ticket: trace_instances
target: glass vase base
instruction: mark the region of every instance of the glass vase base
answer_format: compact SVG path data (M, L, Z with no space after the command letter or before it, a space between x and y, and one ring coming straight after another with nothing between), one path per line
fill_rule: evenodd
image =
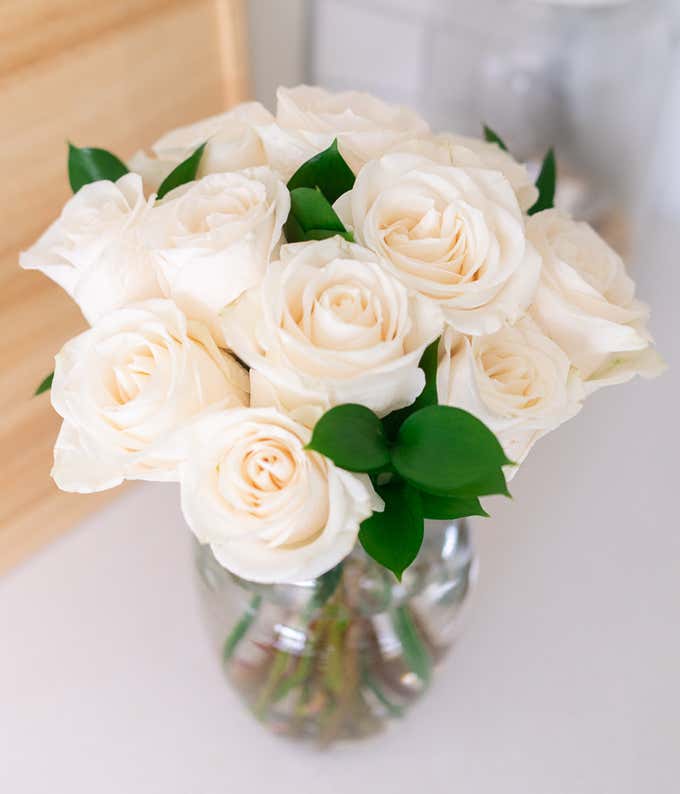
M314 581L282 585L257 585L238 578L221 567L207 546L196 546L196 558L203 605L208 627L219 652L227 679L257 719L277 735L312 741L323 747L338 741L355 740L379 734L391 723L405 716L411 705L427 692L437 667L459 636L463 614L476 574L476 560L466 521L427 521L425 543L415 563L405 572L401 583L358 548L338 566Z

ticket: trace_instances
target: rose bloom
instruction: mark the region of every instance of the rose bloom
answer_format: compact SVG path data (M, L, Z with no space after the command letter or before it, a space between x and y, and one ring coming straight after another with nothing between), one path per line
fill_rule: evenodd
M114 487L126 479L172 480L177 478L177 466L182 457L177 431L190 419L210 405L242 406L248 402L248 375L235 360L217 348L203 324L189 322L171 301L151 300L114 311L96 323L92 328L70 340L56 357L56 366L51 392L52 404L64 420L56 445L52 475L61 490L87 493Z
M296 582L315 578L338 564L352 549L357 539L360 523L374 511L383 509L383 503L375 493L367 475L351 473L338 468L327 458L305 448L311 437L309 430L275 409L246 409L208 412L191 426L187 458L181 469L181 497L183 513L190 527L202 543L209 543L218 562L237 575L254 582Z
M222 313L224 335L230 348L251 367L252 404L275 404L288 411L305 410L295 416L311 425L327 408L344 403L362 403L381 416L412 403L424 386L424 374L417 364L426 346L440 335L443 323L437 311L417 295L409 295L407 290L381 266L373 252L337 237L325 240L288 245L281 248L281 261L272 263L261 285L245 295Z
M544 330L568 355L591 391L605 385L627 381L637 373L650 378L660 373L664 367L662 360L651 345L652 339L645 326L649 313L648 306L634 298L635 286L627 274L622 260L588 224L575 221L557 210L548 210L532 216L527 225L527 233L543 258L542 276L531 310L532 316Z
M377 158L400 141L429 134L428 124L414 112L405 107L389 104L366 93L351 91L332 93L318 87L301 85L294 88L279 88L277 92L277 110L276 119L279 129L292 132L291 140L305 141L313 153L325 149L337 138L340 151L354 172L358 172L365 162ZM265 146L269 140L269 136L264 134Z
M330 144L335 136L308 136L303 131L279 126L274 116L258 102L247 102L238 105L226 112L171 131L152 145L152 157L139 150L128 163L130 170L142 175L147 193L155 192L168 174L202 145L207 143L199 164L197 177L201 178L210 174L236 171L251 167L268 165L286 181L291 177L298 167Z
M83 186L65 205L60 216L30 249L19 255L22 268L39 270L61 286L77 303L88 321L92 323L111 310L132 302L160 296L161 292L145 238L145 224L151 211L152 201L147 202L143 194L141 178L135 174L126 174L116 182L98 181Z
M499 171L510 183L516 195L520 208L526 212L538 199L538 191L526 167L517 161L497 144L480 139L447 133L442 133L437 135L401 142L392 148L389 153L409 153L426 157L440 164L462 167L483 168L489 170Z
M513 326L506 326L489 336L469 337L448 329L442 340L437 375L438 402L464 409L483 421L496 435L509 459L517 463L522 462L535 442L549 431L576 414L582 406L583 386L565 353L537 327L530 318L524 317Z
M267 157L257 130L260 125L272 125L275 118L258 102L249 102L240 104L228 111L173 130L165 134L151 146L155 156L150 157L140 150L132 157L129 164L130 170L142 174L147 191L155 192L168 174L202 145L207 143L198 167L198 178L214 173L222 173L267 164Z
M482 139L446 133L442 133L436 137L438 143L448 148L451 154L451 164L477 166L491 170L500 171L510 183L514 190L521 208L525 212L533 206L538 199L539 193L526 167L496 143L488 142ZM467 152L473 152L474 160L468 157Z
M236 172L210 175L171 191L154 209L149 222L154 226L154 255L163 292L180 306L189 317L205 322L219 341L221 335L218 317L220 310L262 279L272 254L280 243L282 228L290 210L290 195L285 185L268 167L258 167Z
M345 224L353 229L357 240L382 256L390 271L411 289L441 307L445 321L461 332L474 335L493 333L507 322L513 322L521 316L531 302L539 277L540 259L526 239L523 215L511 184L500 172L474 167L457 167L442 165L422 156L396 153L369 163L360 172L353 189L339 198L334 207Z

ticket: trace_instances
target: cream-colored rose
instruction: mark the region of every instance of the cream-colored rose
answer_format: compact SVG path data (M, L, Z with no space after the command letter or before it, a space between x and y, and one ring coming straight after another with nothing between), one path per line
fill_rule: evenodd
M429 128L425 121L408 108L389 104L366 93L351 91L332 93L318 87L301 85L293 88L279 88L277 92L277 111L276 120L281 129L290 130L309 143L313 151L320 151L328 147L336 137L340 150L354 172L358 172L365 162L379 157L400 141L428 134Z
M190 318L200 320L208 325L218 341L222 339L218 315L224 307L262 279L272 254L279 244L282 229L290 208L290 195L284 183L267 167L258 167L237 172L210 175L172 191L154 209L150 222L154 227L155 246L154 257L157 264L159 281L165 294L176 302Z
M67 202L60 216L31 248L19 255L22 268L40 270L57 283L76 301L88 321L92 323L111 310L134 301L160 296L161 292L145 239L145 225L151 211L152 201L145 200L139 175L128 173L115 182L99 181L84 186Z
M292 129L285 129L276 123L272 123L258 127L258 135L264 148L267 164L276 171L287 183L300 166L332 143L333 138L323 138L327 145L311 143L302 133Z
M381 266L374 254L337 236L327 240L282 246L281 261L272 263L263 282L222 313L224 334L230 349L258 373L254 402L278 405L311 424L309 416L317 416L332 406L344 403L360 403L383 415L412 403L424 386L424 375L417 365L425 347L441 333L442 323L438 310L416 295L410 296L404 286Z
M358 241L383 257L390 270L408 287L441 308L446 322L461 332L476 335L492 333L508 322L513 322L523 314L533 297L540 272L540 259L526 239L523 215L511 185L500 172L477 168L445 166L422 156L396 153L368 163L361 171L352 190L339 198L334 207L346 225L352 228Z
M520 463L538 439L580 411L584 394L582 384L565 353L537 327L530 318L524 317L513 326L506 326L489 336L467 337L449 328L442 339L437 377L438 402L466 410L479 418L495 433L509 459Z
M52 404L64 420L56 445L52 475L61 490L83 492L99 491L119 485L124 479L172 480L177 478L177 466L182 458L180 435L185 423L207 407L216 404L235 407L247 404L248 375L235 360L217 348L204 325L189 322L171 301L151 300L114 311L102 319L92 328L67 342L56 358L55 373L51 391Z
M538 199L538 191L526 167L497 145L478 138L469 137L447 133L440 134L401 142L391 149L389 153L408 153L424 156L440 164L461 167L482 168L501 172L513 187L521 209L526 212Z
M141 151L136 153L129 163L130 169L142 175L147 192L155 192L168 174L178 165L192 154L203 143L207 144L199 163L198 178L213 173L222 173L267 164L266 154L257 130L259 125L272 125L275 119L259 102L249 102L238 105L229 111L168 132L152 145L154 158Z
M660 373L665 366L652 346L652 339L645 326L649 313L647 306L634 298L635 285L626 272L623 261L588 224L575 221L557 210L548 210L532 216L527 225L528 236L543 258L542 276L530 313L541 327L570 357L590 391L605 385L627 381L636 374L651 377Z
M460 165L479 166L486 169L500 171L511 184L517 196L520 207L525 212L534 205L538 197L539 193L526 167L498 145L481 139L472 137L444 133L437 136L438 143L448 148L451 154L451 165ZM468 157L467 152L471 152L476 156L476 161Z
M335 467L330 460L305 448L310 438L310 431L275 409L246 408L241 410L208 412L192 426L187 458L181 469L181 497L184 516L199 540L210 545L218 561L235 574L251 581L268 583L297 582L315 578L335 566L352 550L357 538L360 522L384 506L375 493L367 476L354 474Z

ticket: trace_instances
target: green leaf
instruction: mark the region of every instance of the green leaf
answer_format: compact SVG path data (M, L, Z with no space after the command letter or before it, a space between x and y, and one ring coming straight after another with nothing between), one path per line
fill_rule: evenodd
M305 162L295 173L288 182L290 192L300 187L319 188L329 203L333 204L338 198L353 187L355 180L354 174L340 153L336 138L330 147Z
M291 211L285 224L284 225L284 232L287 242L292 243L306 240L306 235L305 231ZM329 236L334 236L337 232L329 232Z
M544 210L553 208L556 189L557 173L557 168L554 150L551 148L546 155L543 161L539 175L536 181L536 186L539 191L539 197L533 206L528 210L528 214L532 215Z
M69 142L68 159L68 172L70 185L74 193L87 184L101 180L115 181L127 173L129 169L120 159L110 152L104 149L87 147L79 148Z
M349 242L355 242L354 238L352 233L348 231L342 232L320 229L313 229L304 233L304 240L324 240L339 234Z
M170 191L180 186L195 180L200 162L206 143L203 143L186 159L173 169L163 181L160 186L157 193L157 198L161 199Z
M397 472L406 480L425 492L441 496L474 497L497 493L507 494L507 487L501 467L510 463L493 433L478 419L464 410L447 406L429 406L417 412L407 419L400 429L395 447L392 451L392 463Z
M427 347L420 359L419 366L424 372L426 380L424 388L413 404L393 412L383 419L383 425L388 438L394 439L404 421L412 414L421 409L430 405L436 405L438 401L436 380L438 361L439 338Z
M424 517L428 519L445 520L450 520L472 516L489 517L481 505L478 498L474 497L465 498L461 497L441 496L421 492L421 498Z
M496 144L503 150L507 152L508 148L505 143L501 138L496 132L486 125L483 126L484 133L484 137L487 142Z
M380 564L392 571L400 581L405 569L415 560L423 542L424 524L420 494L406 482L396 481L377 489L385 504L384 512L375 512L360 525L359 539L366 552Z
M401 643L403 656L407 666L416 674L423 684L428 685L431 679L432 669L432 661L429 653L406 606L396 607L391 612L391 621L394 629Z
M252 598L247 608L226 639L223 649L223 658L225 662L230 660L238 646L249 630L253 623L260 609L262 602L262 595L256 594Z
M345 404L333 408L324 414L316 424L310 441L307 448L318 452L329 458L338 466L349 471L358 472L367 472L379 469L389 464L389 450L382 426L377 416L365 406L352 404Z
M54 372L52 372L46 376L34 392L34 396L38 396L44 392L50 390L51 388L54 376Z
M289 243L334 236L338 234L351 241L353 237L347 230L320 189L316 188L300 187L290 191L291 207L289 217L284 227L285 238Z
M345 227L320 189L303 187L291 190L291 210L305 232L309 230L320 229L338 232L346 231Z

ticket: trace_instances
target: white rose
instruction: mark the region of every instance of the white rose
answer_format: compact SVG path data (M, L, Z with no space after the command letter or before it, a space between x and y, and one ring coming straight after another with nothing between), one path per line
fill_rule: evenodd
M147 191L155 192L168 174L178 165L186 159L203 143L207 143L199 164L198 178L208 174L233 171L267 164L265 150L257 131L258 125L271 125L275 119L260 103L250 102L238 105L229 111L171 131L162 136L152 147L155 157L150 157L141 151L136 153L129 163L130 169L142 174Z
M325 138L321 144L313 144L299 132L291 129L286 129L275 123L258 127L258 134L265 152L267 164L274 170L287 182L301 165L327 147L332 143L333 137Z
M441 315L418 296L412 295L381 266L374 254L337 236L327 240L282 246L281 261L272 263L261 285L250 291L222 313L225 339L237 355L257 372L258 386L254 399L258 405L268 383L269 393L262 402L278 405L289 411L301 408L309 418L310 405L316 407L316 416L336 404L360 403L383 415L412 403L424 386L424 375L417 365L425 347L442 332Z
M103 318L92 328L67 342L56 358L55 373L51 391L52 404L64 420L56 445L52 476L63 491L92 492L114 487L126 479L168 480L177 478L177 466L182 457L177 433L186 422L208 406L218 403L230 406L241 406L247 403L247 374L234 360L216 347L205 327L198 323L189 323L172 301L151 300L115 311Z
M40 270L57 283L75 300L90 323L112 310L128 303L160 296L161 292L145 238L144 225L151 211L152 201L145 200L139 175L128 173L115 182L99 181L83 186L66 204L60 216L31 248L20 255L20 263L23 268Z
M523 216L510 183L500 172L478 168L445 166L421 156L409 154L390 154L366 165L360 172L353 189L336 201L335 208L345 224L353 229L357 240L382 256L392 271L405 285L441 307L446 322L461 332L475 335L492 333L507 322L513 322L523 314L533 297L540 271L540 259L526 239Z
M219 562L236 575L255 582L296 582L315 578L335 566L353 549L361 521L385 506L373 490L369 478L336 468L330 460L305 448L311 434L306 428L274 409L247 408L242 410L209 412L192 425L189 453L181 471L181 496L183 513L189 525L200 541L209 544Z
M532 216L527 225L527 233L543 258L542 276L530 313L548 335L566 352L584 380L589 391L610 384L623 382L638 374L649 377L659 374L664 366L659 356L651 346L651 337L645 326L649 311L647 306L634 298L635 285L627 274L622 260L588 224L575 221L557 210L548 210Z
M290 195L284 183L267 167L259 167L236 172L210 175L172 191L154 209L150 223L154 225L155 251L159 281L165 294L176 302L188 316L205 322L219 341L221 336L218 314L227 305L249 288L259 283L281 238L281 232L290 208Z
M483 168L501 172L510 183L516 195L521 209L526 212L538 199L538 191L526 167L497 145L481 139L446 133L442 133L437 135L398 143L389 153L409 153L423 156L444 165Z
M399 141L429 134L429 128L426 122L411 110L402 106L392 105L366 93L351 91L332 93L318 87L302 85L293 88L279 88L277 92L277 110L276 121L281 128L292 131L309 143L313 150L318 152L328 147L337 137L340 150L354 172L358 172L365 162L379 157Z
M517 463L521 462L538 439L577 413L582 405L583 387L564 352L538 328L530 318L524 317L513 326L507 326L488 336L468 337L448 329L442 340L437 377L438 398L440 403L462 408L479 418L495 433L509 458Z
M517 196L520 207L525 212L533 206L538 199L539 193L525 165L519 162L497 144L477 138L444 133L437 136L437 141L442 145L448 147L451 153L452 165L478 165L487 169L500 171L511 184ZM476 157L477 161L468 158L466 150L473 153Z

